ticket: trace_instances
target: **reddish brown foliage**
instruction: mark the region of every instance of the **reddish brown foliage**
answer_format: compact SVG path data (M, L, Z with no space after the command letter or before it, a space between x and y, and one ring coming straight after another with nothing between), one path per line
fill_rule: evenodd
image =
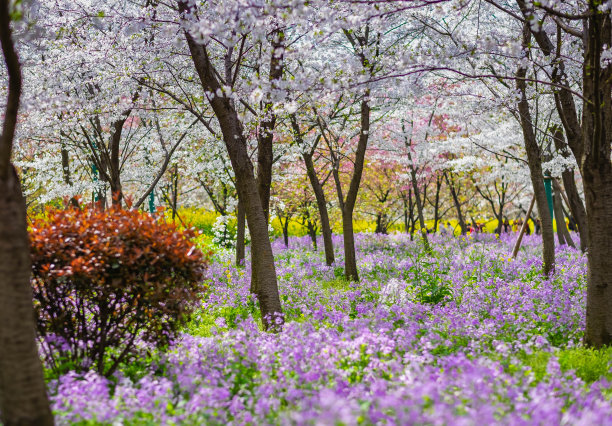
M58 355L78 368L85 368L92 363L101 374L111 375L120 363L134 353L136 338L156 344L167 344L195 305L205 288L201 283L206 262L203 253L188 240L195 235L190 231L180 232L172 225L135 211L113 208L109 210L69 208L65 210L48 210L46 219L36 219L31 228L32 279L39 334L44 338L52 362ZM107 348L114 348L110 357Z

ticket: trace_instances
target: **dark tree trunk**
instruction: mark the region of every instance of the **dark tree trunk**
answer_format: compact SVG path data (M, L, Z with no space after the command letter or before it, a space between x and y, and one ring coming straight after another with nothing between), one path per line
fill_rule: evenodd
M238 200L237 211L237 224L236 257L236 266L244 266L245 258L245 210L243 204Z
M602 68L601 59L603 50L612 44L612 35L609 11L601 11L599 2L589 1L583 32L584 55L582 89L583 107L581 124L578 118L577 109L565 74L563 57L557 48L557 56L553 70L553 82L558 85L555 91L555 103L567 135L568 144L578 163L583 179L587 220L588 260L586 320L585 343L589 346L600 347L612 344L612 261L612 238L612 167L610 163L610 149L612 134L612 70L609 64ZM537 31L534 35L543 53L548 56L552 53L554 46L545 31ZM529 10L524 0L517 0L524 16L528 16Z
M576 248L565 222L563 210L562 206L562 202L561 189L559 184L553 179L554 189L553 202L554 214L556 222L559 244L566 244L573 248ZM561 233L561 236L558 234Z
M343 224L344 247L345 261L345 275L348 281L359 281L356 259L355 245L354 240L353 214L363 171L370 129L370 120L369 91L365 92L364 99L361 103L360 114L360 132L355 157L353 173L346 198L341 204ZM334 177L337 178L337 172Z
M601 64L601 54L604 48L612 44L612 31L609 13L601 13L596 2L589 2L589 16L585 30L587 37L587 42L583 72L583 95L585 100L582 119L583 143L582 173L585 192L586 209L588 221L588 251L587 300L585 341L589 346L600 347L612 344L612 247L612 171L610 155L612 133L612 67L608 65L602 69Z
M316 143L311 151L302 154L308 177L315 196L321 224L321 230L324 246L326 265L330 266L334 263L335 259L331 228L325 195L322 185L316 173L313 160L314 149L316 149ZM303 138L295 115L290 115L291 122L294 135L297 141L303 146L304 144Z
M563 245L568 244L566 241L565 235L567 231L565 228L565 222L560 203L560 198L558 192L554 190L553 195L553 203L554 219L556 224L557 232L557 238L560 246Z
M61 150L62 168L64 183L70 186L72 186L73 185L71 180L70 167L69 154L67 149L63 146L62 145Z
M414 213L414 203L412 197L412 187L410 187L408 192L409 196L409 212L410 226L410 230L408 231L410 235L410 240L413 241L416 225L416 219Z
M284 244L287 249L289 246L289 234L288 229L290 217L286 215L285 220L283 224L281 220L283 234ZM279 215L279 219L280 221L280 217Z
M315 252L318 250L317 243L317 228L316 224L311 218L309 212L308 215L306 219L306 223L308 234L309 235L313 245L313 249Z
M588 246L587 222L586 211L575 182L573 169L565 169L562 173L563 184L566 190L568 204L571 214L577 225L580 238L580 248L582 252L585 252ZM557 128L554 134L554 141L556 150L565 158L569 158L570 154L562 130Z
M585 208L576 186L573 170L566 170L562 172L563 184L566 190L566 194L568 198L568 202L571 215L577 225L580 238L580 248L582 252L586 252L588 248L587 216Z
M258 298L263 324L266 329L277 330L282 326L283 319L273 254L268 233L268 222L258 189L258 182L255 177L253 168L247 149L247 144L241 123L231 99L222 94L221 85L217 78L205 46L198 44L189 33L184 32L194 65L204 89L212 94L210 98L210 104L218 120L236 179L236 187L240 202L244 204L247 221L251 236L252 264L252 271L256 277L256 287L253 289ZM186 2L180 1L179 6L179 13L184 14L193 12Z
M14 170L10 170L9 176L0 180L0 408L0 421L7 425L52 425L53 421L46 392L42 369L37 348L30 282L30 263L25 206L17 175Z
M176 164L171 175L171 193L170 206L172 210L172 220L174 223L175 218L178 214L178 169Z
M405 233L409 233L408 211L408 204L406 199L405 196L402 196L403 206L403 221Z
M457 214L459 224L461 231L461 235L465 235L467 232L467 228L463 214L461 209L461 205L459 201L458 196L454 184L449 177L447 172L445 170L444 176L449 187L453 201Z
M518 104L521 125L523 133L525 148L527 155L530 174L537 206L541 220L543 244L543 271L546 276L554 271L555 265L554 236L551 214L549 211L543 179L542 165L541 160L541 152L536 140L532 121L526 94L526 84L525 79L527 72L526 68L521 67L517 72L517 76L516 85L521 95L521 99ZM529 26L525 25L523 31L523 45L528 46L530 37Z
M72 188L73 184L71 179L70 166L70 162L68 150L62 145L61 151L62 167L64 183ZM71 205L78 208L79 206L78 199L71 195L70 201Z
M110 140L109 182L112 196L112 205L121 207L123 198L122 186L120 172L120 143L123 126L128 117L131 112L131 110L112 125L113 131Z
M589 346L600 347L612 344L612 263L610 259L612 255L612 219L609 214L612 210L612 171L609 166L602 165L602 173L594 168L585 173L584 180L588 221L588 229L589 247L587 253L588 268L587 281L587 300L585 341Z
M421 200L420 191L419 191L415 167L412 163L412 156L409 148L407 152L410 163L410 170L412 190L413 190L415 197L415 202L417 210L417 215L420 227L420 231L423 244L426 252L431 252L431 248L428 241L427 230L424 218L423 206ZM413 230L414 232L414 225Z
M0 140L0 422L8 426L17 425L53 425L53 419L48 400L42 367L36 343L36 335L30 279L31 270L26 217L26 206L17 174L10 161L20 101L22 84L20 64L14 48L10 26L9 0L0 0L0 40L8 75L8 95Z
M433 233L437 233L439 217L439 205L440 193L442 182L443 177L439 175L436 179L436 189L434 207L434 218Z
M268 97L264 104L263 110L265 115L261 122L257 137L258 142L257 155L257 171L256 180L260 202L267 225L269 221L270 196L271 192L272 176L272 167L274 162L273 149L273 133L277 118L276 114L273 113L273 101ZM283 53L276 54L283 51L284 36L281 30L275 29L270 36L272 40L271 46L273 52L270 59L269 68L269 81L272 87L276 86L282 77L283 71ZM259 286L259 278L257 269L252 269L251 278L251 292L257 295ZM254 263L254 258L258 256L259 245L251 244L251 259Z

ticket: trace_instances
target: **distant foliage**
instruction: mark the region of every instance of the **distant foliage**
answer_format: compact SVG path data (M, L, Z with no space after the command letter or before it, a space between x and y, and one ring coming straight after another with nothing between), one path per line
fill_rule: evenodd
M107 210L70 208L66 210L49 210L45 219L36 219L31 227L32 280L38 332L45 342L44 347L53 369L61 368L59 364L69 362L72 368L83 369L94 366L100 374L111 375L120 363L135 353L135 341L140 340L157 345L166 345L175 334L179 325L185 321L203 291L203 273L207 264L205 255L189 241L194 235L192 231L178 231L175 226L136 211L114 208Z

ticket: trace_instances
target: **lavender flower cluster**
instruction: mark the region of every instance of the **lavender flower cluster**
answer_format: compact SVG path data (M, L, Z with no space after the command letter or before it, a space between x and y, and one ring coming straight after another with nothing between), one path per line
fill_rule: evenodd
M358 424L612 424L611 351L590 351L579 345L584 327L586 260L580 253L568 248L558 248L556 274L546 279L540 276L539 236L527 236L518 260L509 260L513 236L478 235L472 238L433 237L434 255L425 253L419 242L404 235L358 235L357 243L361 283L348 283L340 277L341 256L334 267L326 267L320 253L312 253L308 239L293 238L287 250L280 241L274 242L279 282L287 323L281 334L262 333L254 300L248 290L249 269L237 269L222 258L211 265L208 278L211 290L199 312L180 339L167 351L161 353L135 377L120 371L112 382L91 372L81 376L71 372L50 383L55 414L60 425L81 421L114 424ZM341 248L340 236L334 244Z

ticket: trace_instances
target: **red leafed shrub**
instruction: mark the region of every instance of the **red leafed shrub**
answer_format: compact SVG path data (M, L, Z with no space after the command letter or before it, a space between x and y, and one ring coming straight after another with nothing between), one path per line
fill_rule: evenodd
M83 369L93 366L100 374L111 376L119 364L135 354L137 340L164 346L174 337L178 327L184 322L205 289L202 283L206 262L205 256L189 240L195 235L190 231L180 232L172 225L135 211L116 208L104 211L94 208L71 208L64 210L48 210L45 218L36 220L31 227L32 283L38 330L52 368L59 368L59 362L71 364L72 368Z

